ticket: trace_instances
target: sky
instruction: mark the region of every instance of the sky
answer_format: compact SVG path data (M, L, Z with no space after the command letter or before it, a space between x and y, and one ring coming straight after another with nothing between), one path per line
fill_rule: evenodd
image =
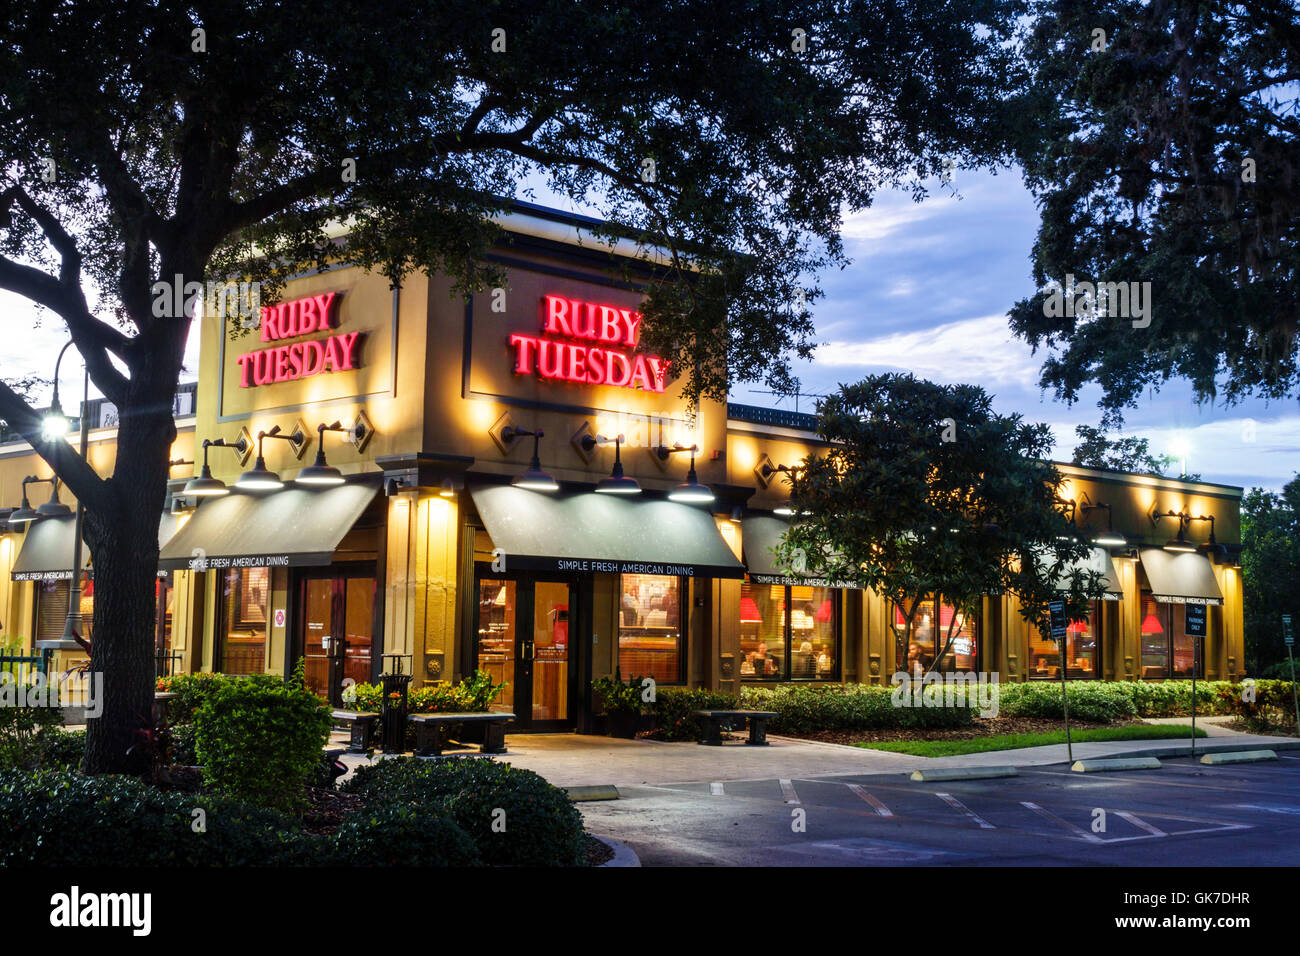
M876 372L905 370L935 382L977 384L993 395L996 410L1050 425L1057 440L1053 457L1068 461L1075 443L1074 426L1099 423L1098 390L1091 387L1077 404L1068 407L1037 387L1040 359L1010 333L1006 313L1013 303L1033 292L1029 258L1038 223L1036 207L1017 172L955 174L956 196L937 191L919 205L903 192L881 193L870 208L845 218L845 251L852 264L819 277L826 295L814 307L819 348L814 361L795 363L803 391L798 410L813 411L817 395ZM1251 400L1231 407L1196 403L1186 382L1171 381L1127 413L1124 434L1148 438L1155 453L1186 451L1186 469L1207 481L1277 490L1300 470L1300 401L1270 402ZM48 378L67 333L53 316L40 317L25 299L0 291L0 311L7 334L0 336L0 374L10 378L34 372ZM732 401L793 409L794 398L779 399L743 382L732 390ZM529 180L528 200L595 215L549 193L540 182ZM63 368L61 391L65 397L80 395L80 364L70 358ZM198 335L191 336L185 381L195 378Z

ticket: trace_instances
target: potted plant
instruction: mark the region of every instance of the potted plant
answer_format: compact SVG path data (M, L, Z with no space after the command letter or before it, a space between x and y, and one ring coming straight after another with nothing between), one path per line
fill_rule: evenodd
M594 696L605 712L607 731L612 736L627 739L634 739L640 724L642 710L641 689L636 677L624 684L617 669L613 678L599 678L592 681L591 685Z

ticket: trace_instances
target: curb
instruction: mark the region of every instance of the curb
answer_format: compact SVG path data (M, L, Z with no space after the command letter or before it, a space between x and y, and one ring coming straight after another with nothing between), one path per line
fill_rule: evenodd
M1012 766L992 766L990 767L948 768L916 769L911 772L909 779L913 781L936 782L960 780L966 780L1018 776L1018 770Z
M609 847L614 851L614 857L597 867L641 867L640 859L631 848L620 842L593 834L588 834L595 839Z
M1196 756L1211 753L1240 752L1247 749L1294 750L1300 749L1300 739L1279 738L1275 741L1252 743L1243 743L1239 741L1208 744L1198 742L1194 752ZM1190 744L1180 744L1179 746L1160 748L1151 748L1106 754L1105 759L1121 759L1145 757L1185 757L1194 755Z
M1265 749L1224 752L1203 755L1200 759L1200 763L1208 765L1219 765L1277 760L1278 756L1273 750Z
M1108 757L1106 758L1088 758L1075 761L1070 767L1071 772L1078 772L1082 773L1153 769L1160 769L1162 765L1156 757Z
M616 786L607 784L605 785L591 785L562 788L573 803L582 802L616 800L620 799L620 794Z

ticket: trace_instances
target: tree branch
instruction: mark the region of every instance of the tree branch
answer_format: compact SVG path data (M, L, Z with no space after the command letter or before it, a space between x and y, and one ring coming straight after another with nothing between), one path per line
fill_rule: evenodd
M109 498L107 484L67 441L59 440L48 442L43 440L41 415L4 382L0 380L0 418L19 433L50 466L54 472L72 491L79 501L88 507L107 507Z

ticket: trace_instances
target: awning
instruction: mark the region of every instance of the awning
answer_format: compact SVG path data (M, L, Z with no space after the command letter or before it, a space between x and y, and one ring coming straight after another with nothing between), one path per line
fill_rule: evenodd
M1170 553L1158 548L1143 548L1140 552L1141 563L1152 589L1152 596L1157 602L1189 604L1223 605L1223 597L1208 557L1199 553Z
M779 567L774 550L790 527L788 522L774 517L757 516L742 519L742 550L750 580L757 584L831 587L838 588L858 588L861 586L850 582L831 581L825 578L795 573L792 569Z
M501 551L507 570L630 573L735 578L744 577L744 568L721 535L710 512L669 501L596 494L553 495L507 486L472 487L471 497L495 548Z
M11 579L15 581L34 581L71 580L73 576L76 522L75 516L40 518L28 523L22 546L11 571ZM83 547L83 557L89 566L89 551Z
M255 567L321 566L329 564L343 537L358 520L379 491L377 485L355 483L320 489L287 488L267 494L234 493L206 500L161 551L159 565L160 570L198 570Z
M1090 552L1089 558L1075 562L1069 570L1075 569L1099 572L1103 575L1103 584L1106 592L1102 595L1102 600L1121 600L1123 596L1123 590L1115 567L1108 551L1101 547L1093 547Z

